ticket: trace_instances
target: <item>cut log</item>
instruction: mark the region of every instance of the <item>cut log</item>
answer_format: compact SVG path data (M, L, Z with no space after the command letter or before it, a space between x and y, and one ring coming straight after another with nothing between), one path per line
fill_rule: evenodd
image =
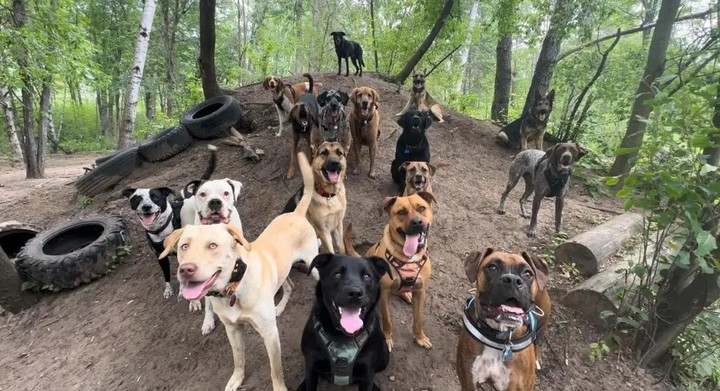
M558 246L555 251L556 262L567 263L574 263L581 274L587 277L597 274L602 267L606 265L607 260L619 250L625 241L633 235L641 232L643 227L643 219L641 215L633 213L626 213L615 217L602 224L574 237L568 241Z

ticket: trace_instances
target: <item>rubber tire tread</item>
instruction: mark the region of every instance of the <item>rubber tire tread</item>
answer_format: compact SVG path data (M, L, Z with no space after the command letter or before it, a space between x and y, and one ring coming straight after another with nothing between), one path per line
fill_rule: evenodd
M152 163L165 161L177 155L189 147L193 142L193 137L184 126L180 125L165 129L138 147L138 152L140 156L144 161Z
M238 123L242 115L242 111L240 106L236 99L228 95L221 95L207 100L189 109L181 118L180 123L185 126L192 136L197 139L210 139L224 136L226 130L230 127ZM197 113L208 107L220 103L221 107L209 114L198 118L194 118Z
M80 194L90 197L98 195L119 182L134 171L142 162L137 147L132 147L127 149L119 151L116 155L82 176L75 184L76 188Z

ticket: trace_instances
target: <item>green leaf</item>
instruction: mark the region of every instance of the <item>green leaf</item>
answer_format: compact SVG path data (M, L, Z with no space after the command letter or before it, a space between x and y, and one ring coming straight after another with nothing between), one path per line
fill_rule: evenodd
M675 259L675 263L681 268L686 269L690 266L690 254L686 251L680 251Z
M605 180L605 184L609 186L613 186L617 184L619 182L620 176L612 176L610 177L606 177Z
M701 169L700 171L700 175L703 176L707 175L708 173L717 171L718 168L719 167L708 164L704 164Z
M697 247L696 254L699 257L704 257L712 251L717 248L716 239L707 231L700 231L696 236Z

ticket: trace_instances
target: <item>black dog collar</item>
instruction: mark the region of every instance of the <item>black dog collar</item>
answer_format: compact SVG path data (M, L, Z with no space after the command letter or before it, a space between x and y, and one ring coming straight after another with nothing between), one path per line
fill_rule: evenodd
M225 297L230 296L230 307L234 306L237 296L234 294L238 286L244 275L247 268L247 264L243 262L241 258L237 258L230 278L229 282L223 290L219 292L208 292L206 295L216 297Z
M329 334L323 329L322 324L313 313L313 323L314 327L318 333L330 358L331 366L331 377L333 385L343 386L351 384L352 380L353 370L355 361L374 329L373 322L359 333L355 334L349 342L342 342L333 340Z
M562 191L565 187L568 182L571 175L572 170L571 169L564 173L559 173L555 174L553 173L549 162L543 173L547 182L550 187L550 191L544 196L550 198L555 197L560 195ZM537 171L541 162L548 159L545 155L538 162L535 167L535 175L538 175Z
M166 221L162 226L162 227L156 230L150 231L146 231L150 234L157 235L164 231L173 221L174 220L174 216L169 216L169 217Z

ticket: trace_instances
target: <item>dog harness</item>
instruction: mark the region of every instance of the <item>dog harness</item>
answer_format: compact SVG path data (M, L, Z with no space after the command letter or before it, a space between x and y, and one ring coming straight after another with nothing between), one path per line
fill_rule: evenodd
M313 315L313 322L315 330L317 331L330 358L331 366L331 380L334 385L343 386L351 384L352 380L353 370L355 361L374 329L374 324L372 323L358 334L354 335L350 341L336 341L323 329L322 325L315 315Z
M544 196L550 198L559 196L567 184L569 180L571 173L571 169L567 172L555 175L550 168L548 163L543 173L545 178L547 182L550 187L550 191ZM545 155L538 162L535 168L535 175L537 175L537 171L541 162L548 159Z
M336 132L334 137L324 137L324 141L336 142L341 132L340 127L343 126L346 122L346 115L344 107L340 107L338 117L336 122L333 117L330 113L328 106L324 106L322 112L322 119L321 124L323 128ZM327 121L329 117L331 120Z
M240 282L243 277L247 267L247 264L243 262L241 258L237 258L230 278L229 282L223 290L219 292L212 291L207 293L208 296L219 297L230 297L230 305L231 307L235 305L237 298L238 297L234 294L238 287Z
M406 155L408 155L412 153L412 151L418 150L422 148L423 148L423 144L425 140L425 138L423 138L418 144L414 146L408 145L407 144L405 145L403 153Z
M538 343L541 335L543 325L542 320L536 319L536 311L539 309L534 305L523 316L523 324L528 325L528 330L526 334L517 339L512 339L513 329L502 331L497 330L491 327L481 320L477 313L474 314L476 320L474 323L469 313L476 307L473 306L474 298L468 298L463 311L463 321L464 327L474 339L486 346L498 350L502 351L503 362L507 362L511 360L514 352L519 352L524 350L532 344Z
M403 293L410 292L415 284L420 273L428 258L427 251L422 257L420 261L416 262L404 262L392 255L388 248L385 252L385 259L390 263L400 276L400 286L398 291Z

